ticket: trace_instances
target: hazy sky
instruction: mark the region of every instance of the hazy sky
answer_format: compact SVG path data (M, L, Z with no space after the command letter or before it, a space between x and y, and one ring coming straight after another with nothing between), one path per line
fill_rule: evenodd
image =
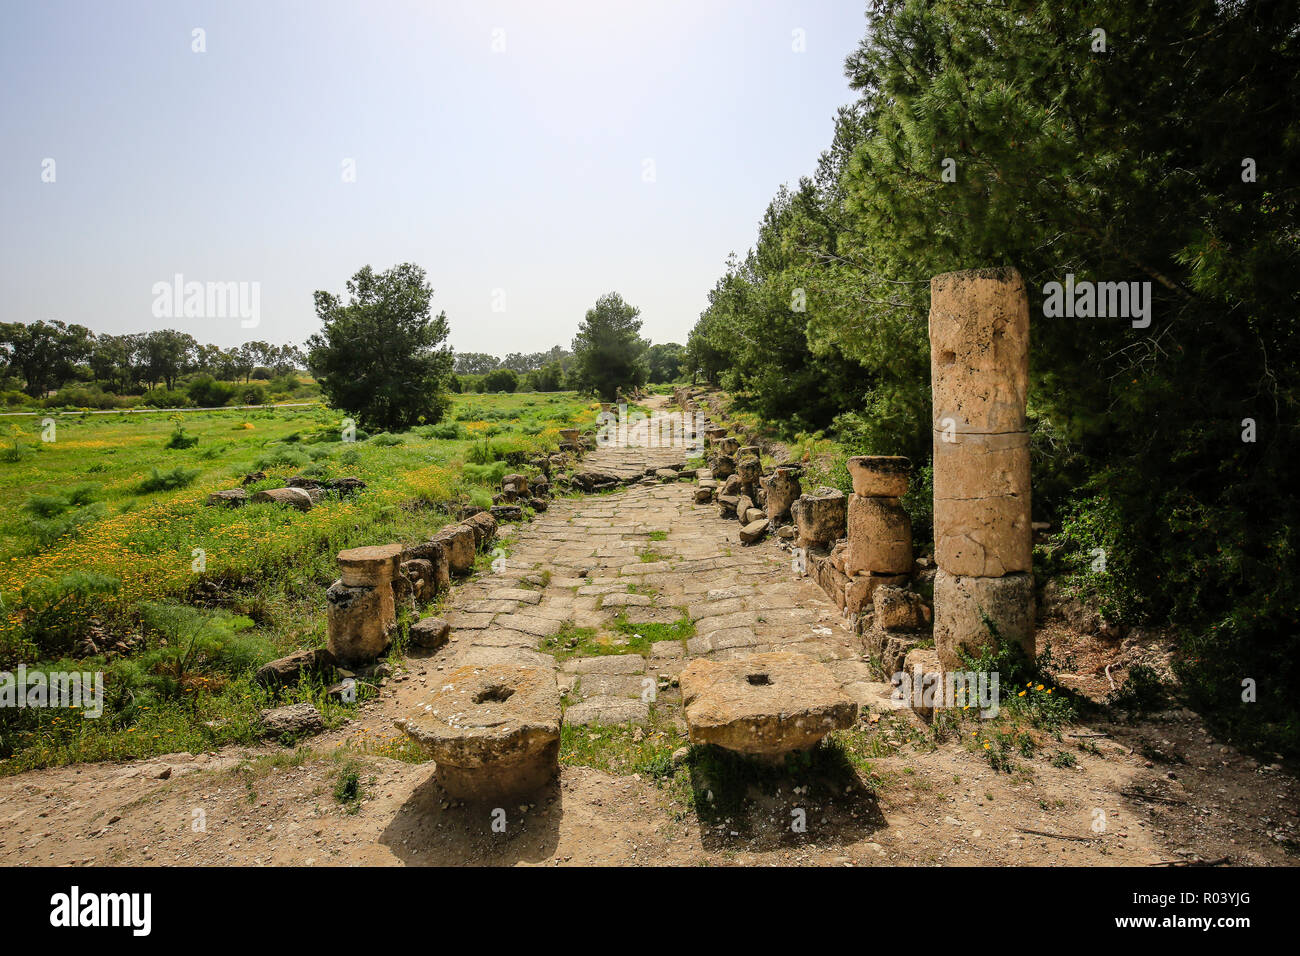
M780 184L810 173L831 137L834 109L850 99L842 62L864 33L864 0L692 2L593 0L582 2L351 2L82 0L4 4L0 50L0 319L58 319L116 333L171 326L224 346L252 338L299 343L317 329L312 290L340 291L357 268L413 261L424 267L435 290L434 310L446 309L456 350L499 353L568 346L580 317L599 295L614 289L642 309L643 333L654 341L684 341L729 253L749 248L764 208ZM258 282L260 322L250 329L234 316L155 318L155 285L178 274L187 282ZM354 162L355 182L345 182L346 161ZM207 52L193 52L198 27Z

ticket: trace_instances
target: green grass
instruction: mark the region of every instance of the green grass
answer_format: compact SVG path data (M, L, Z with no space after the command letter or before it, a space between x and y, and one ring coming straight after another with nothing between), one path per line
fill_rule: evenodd
M86 760L134 758L257 742L257 714L266 706L311 699L335 726L356 708L326 699L327 676L274 698L250 680L257 665L301 648L323 646L326 640L324 590L337 576L336 553L347 547L424 538L458 517L460 506L490 496L490 487L465 471L467 451L489 426L523 463L510 466L528 474L527 455L557 446L559 428L593 421L596 407L570 393L457 396L448 422L403 433L341 442L341 414L321 407L187 413L183 425L192 447L166 448L176 426L170 412L59 417L55 442L41 442L39 417L6 424L21 435L18 461L0 461L0 670L25 662L29 669L103 671L107 703L103 718L89 721L69 711L5 708L0 714L0 774ZM307 514L267 503L231 509L204 506L209 492L239 486L243 475L262 470L269 477L246 487L250 493L303 471L323 479L352 475L369 486L350 498L329 497ZM177 662L158 652L170 644L143 616L150 602L186 605L202 592L204 601L247 621L226 637L213 637L181 664L177 680L162 681ZM99 641L127 639L130 652L76 657L93 624ZM154 486L152 475L186 477L187 487ZM391 744L396 759L419 759Z

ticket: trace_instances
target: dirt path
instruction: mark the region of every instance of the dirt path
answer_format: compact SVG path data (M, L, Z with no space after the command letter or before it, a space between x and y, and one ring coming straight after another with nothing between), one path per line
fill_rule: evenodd
M346 727L314 739L298 753L273 748L174 755L145 763L81 765L0 779L0 863L10 865L103 864L690 864L709 863L1135 865L1225 856L1237 864L1292 864L1297 845L1296 782L1273 767L1263 767L1212 740L1194 715L1177 711L1139 725L1070 729L1062 744L1076 759L1059 767L1041 755L1007 774L958 740L930 744L920 719L890 703L832 603L811 580L796 576L776 539L742 547L737 523L693 502L693 484L648 482L606 495L557 501L529 524L503 530L509 552L497 569L456 587L451 603L452 643L433 656L411 658ZM457 805L439 792L429 763L409 763L375 753L401 740L393 725L446 669L468 662L515 661L553 668L566 697L566 721L581 742L589 724L624 724L627 744L683 731L674 677L692 656L723 658L770 649L795 649L825 662L863 708L862 732L880 745L868 767L819 768L816 782L795 776L751 786L738 817L703 811L719 784L697 767L679 769L671 783L564 762L559 780L527 806L506 808L506 832L495 832L489 809ZM670 624L686 615L694 622L695 637L652 643L640 653L567 658L559 663L542 648L580 627L593 640L637 642L637 626ZM675 450L599 450L588 464L633 475L683 458ZM343 766L359 767L363 798L342 805L333 795ZM806 833L790 829L793 810L806 814Z

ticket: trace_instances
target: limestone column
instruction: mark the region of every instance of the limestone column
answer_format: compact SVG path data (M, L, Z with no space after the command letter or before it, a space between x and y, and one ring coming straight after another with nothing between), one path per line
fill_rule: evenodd
M872 602L873 591L881 585L899 586L909 581L913 563L910 519L900 500L908 491L910 463L907 458L891 456L855 456L846 461L853 485L847 508L847 544L844 555L844 571L850 580L845 587L845 610L856 615Z
M368 663L386 649L397 623L392 583L397 573L402 555L401 546L394 544L356 548L342 551L337 555L342 576L327 591L329 649L340 663L352 665Z
M933 405L935 577L934 636L939 659L946 669L959 666L958 648L972 653L989 644L994 630L1006 641L1019 643L1031 657L1034 653L1033 586L1031 573L1030 466L1026 414L1028 382L1029 311L1025 285L1014 268L952 272L932 278L929 324Z

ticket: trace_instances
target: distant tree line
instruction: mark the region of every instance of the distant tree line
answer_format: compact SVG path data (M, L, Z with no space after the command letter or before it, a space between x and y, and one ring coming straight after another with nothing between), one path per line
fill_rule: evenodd
M568 390L599 392L608 379L616 390L620 386L632 387L649 382L655 384L676 381L685 373L686 348L678 343L651 344L639 337L639 323L630 337L612 323L601 321L596 329L576 340L572 351L557 345L546 351L531 353L511 353L502 358L483 352L457 352L454 369L458 379L457 386L463 390L488 392L525 390L542 392ZM601 363L613 353L621 354L622 361L602 369ZM620 305L605 304L604 309L631 309L619 298Z
M287 375L306 364L298 347L255 341L229 348L200 343L192 335L168 329L134 334L97 334L82 325L40 320L29 323L0 323L0 379L37 399L68 385L95 383L107 392L129 396L160 387L173 391L183 376L206 375L215 380L250 383L254 377L265 379Z

